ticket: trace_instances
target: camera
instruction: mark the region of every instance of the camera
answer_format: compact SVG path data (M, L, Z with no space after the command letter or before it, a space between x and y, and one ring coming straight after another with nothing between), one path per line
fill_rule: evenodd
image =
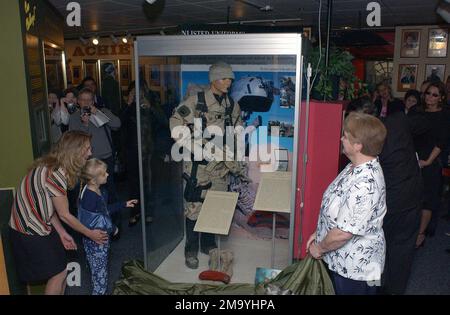
M90 115L91 113L91 108L89 107L85 107L81 108L81 111L82 115L86 115L84 114Z

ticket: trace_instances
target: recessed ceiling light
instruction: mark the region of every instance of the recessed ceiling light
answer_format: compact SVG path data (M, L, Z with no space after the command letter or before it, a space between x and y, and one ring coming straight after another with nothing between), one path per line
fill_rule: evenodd
M122 42L126 44L127 43L132 41L133 39L132 35L128 32L127 32L125 36L122 37Z

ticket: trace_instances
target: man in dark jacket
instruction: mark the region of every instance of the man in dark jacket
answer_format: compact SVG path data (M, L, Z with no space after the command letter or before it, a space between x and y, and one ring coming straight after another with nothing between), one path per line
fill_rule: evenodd
M119 84L115 77L116 73L115 66L111 63L105 63L103 67L104 79L103 77L102 84L101 95L103 100L107 104L109 109L116 115L120 114L121 105L121 101L120 90Z
M396 111L381 119L387 130L387 136L381 153L379 157L383 171L386 185L386 196L387 212L383 221L383 226L386 242L386 257L384 271L382 277L381 290L382 294L401 294L405 292L409 277L413 260L415 248L415 242L418 234L421 214L421 205L423 189L422 179L413 141L413 135L424 133L429 127L419 115L411 116L406 116L403 111ZM377 107L367 98L361 98L349 104L348 109L377 115Z

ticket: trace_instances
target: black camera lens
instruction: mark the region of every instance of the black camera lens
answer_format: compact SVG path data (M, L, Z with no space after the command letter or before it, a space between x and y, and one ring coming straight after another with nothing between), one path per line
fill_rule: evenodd
M91 114L91 108L89 107L83 107L82 110L82 114Z

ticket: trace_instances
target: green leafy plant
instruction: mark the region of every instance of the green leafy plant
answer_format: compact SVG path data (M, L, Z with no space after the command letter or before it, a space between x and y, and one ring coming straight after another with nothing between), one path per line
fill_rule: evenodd
M322 56L320 59L319 47L315 47L311 52L307 58L307 63L311 63L312 71L312 79L316 76L316 80L313 82L313 90L325 100L334 100L338 98L332 94L338 86L340 95L343 95L344 99L354 99L367 93L367 84L364 84L360 79L355 76L355 68L351 61L355 58L349 52L338 48L330 48L328 70L328 72L325 66L325 49L322 47ZM321 63L318 66L319 58Z

